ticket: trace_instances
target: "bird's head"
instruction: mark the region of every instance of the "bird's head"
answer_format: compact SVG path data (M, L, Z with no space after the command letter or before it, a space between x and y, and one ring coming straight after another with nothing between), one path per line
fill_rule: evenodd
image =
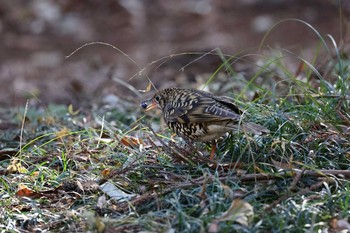
M160 91L153 95L153 97L145 100L141 101L141 107L145 109L145 111L148 111L155 108L156 107L160 109L163 109L168 98L168 94L167 92L163 90L164 91Z

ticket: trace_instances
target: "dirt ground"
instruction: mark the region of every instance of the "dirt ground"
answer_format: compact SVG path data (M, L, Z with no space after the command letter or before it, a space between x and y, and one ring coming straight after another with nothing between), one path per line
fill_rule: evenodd
M217 48L223 53L232 55L244 51L257 54L257 48L268 30L279 21L293 18L303 20L311 25L322 35L331 34L337 41L346 40L347 17L350 12L350 1L342 1L342 14L336 0L321 1L317 0L287 0L283 1L269 0L262 1L256 0L219 1L201 0L180 0L174 1L152 0L139 1L135 0L73 1L65 0L59 1L47 0L2 0L0 6L0 106L5 107L24 104L28 100L33 104L61 103L78 105L87 104L97 99L103 99L112 96L117 96L130 101L138 101L134 93L127 88L128 83L137 89L144 89L148 83L147 74L157 87L188 84L195 87L197 74L212 73L222 62L218 56L206 56L198 60L199 55L188 54L192 52L205 53ZM305 24L295 21L287 21L280 24L269 33L263 48L284 48L297 53L311 53L320 40L314 32ZM67 58L68 55L81 46L91 42L104 42L112 45L123 52L106 45L98 44L86 46ZM152 65L148 64L162 57L168 58ZM169 56L180 53L188 53L180 56ZM122 80L127 83L117 82L112 79ZM146 69L139 75L142 68Z

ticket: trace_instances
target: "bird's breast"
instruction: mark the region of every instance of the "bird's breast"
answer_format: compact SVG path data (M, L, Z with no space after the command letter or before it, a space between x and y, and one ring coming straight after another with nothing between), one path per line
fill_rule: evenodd
M182 137L193 141L206 142L214 140L219 138L222 136L227 132L233 130L222 125L208 124L210 125L203 123L192 123L184 124L177 122L168 122L168 124L169 128L177 134L177 135Z

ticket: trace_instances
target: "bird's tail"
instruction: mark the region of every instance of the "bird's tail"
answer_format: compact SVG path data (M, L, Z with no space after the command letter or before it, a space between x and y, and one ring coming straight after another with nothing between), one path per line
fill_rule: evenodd
M270 132L268 129L263 126L261 126L261 125L250 122L246 122L242 124L242 128L244 132L247 132L252 133L257 135L266 134Z

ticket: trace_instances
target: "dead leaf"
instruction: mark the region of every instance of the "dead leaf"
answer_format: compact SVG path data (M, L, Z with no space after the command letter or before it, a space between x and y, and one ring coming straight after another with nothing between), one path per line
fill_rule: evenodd
M101 208L101 209L106 207L107 203L106 197L107 196L103 195L98 198L96 206L99 208Z
M117 187L113 184L109 182L103 183L105 184L100 185L100 189L110 197L115 200L118 201L123 201L128 200L135 196L135 194L130 194L126 193Z
M282 150L282 154L285 154L286 148L286 143L288 142L281 140L274 140L271 145L271 148L274 149L280 145L280 146Z
M258 173L262 174L266 174L266 172L262 169L256 165L254 163L254 170Z
M68 128L64 127L60 130L61 131L56 132L56 137L58 138L62 138L66 136L70 133L70 130Z
M38 177L40 173L39 171L36 171L32 173L33 178L34 177Z
M233 191L229 186L222 183L221 184L222 189L223 187L225 198L230 198L228 199L232 200L234 196L234 192Z
M146 88L147 89L142 90L138 90L139 92L146 93L150 91L152 86L152 82L149 82Z
M111 173L111 169L108 168L104 169L101 173L102 177L106 178L109 177L110 173Z
M17 196L22 197L35 198L39 198L43 197L52 198L57 197L58 193L58 188L56 188L52 190L48 190L40 192L37 192L28 188L26 185L20 184L16 193Z
M16 195L20 197L37 198L43 197L44 195L40 193L34 191L28 188L27 186L23 185L19 185L19 189L16 193Z
M232 221L243 226L249 226L253 218L254 213L253 208L249 203L241 199L235 199L227 211L223 213L221 217L215 219L210 223L208 231L212 233L217 232L219 232L219 223L221 222L228 221Z
M21 163L19 160L15 159L16 160L12 160L10 165L7 167L7 171L10 173L18 173L16 172L23 174L27 173L28 171Z
M125 136L121 139L121 143L125 146L133 148L137 147L135 148L137 148L141 145L143 145L143 140L135 137L129 136Z
M253 207L247 202L243 200L239 199L234 199L229 209L225 212L223 214L218 220L221 221L227 221L232 220L242 225L247 226L248 226L254 214L253 209Z
M288 163L285 163L277 161L273 159L271 159L272 163L275 167L276 168L279 170L292 170L293 168L292 164Z
M73 106L71 103L68 107L68 113L73 116L77 115L78 113L79 115L80 110L79 109L75 111L73 110Z
M20 184L18 188L19 189L16 193L17 196L24 197L31 197L33 196L34 192L27 187L28 186L22 185Z

